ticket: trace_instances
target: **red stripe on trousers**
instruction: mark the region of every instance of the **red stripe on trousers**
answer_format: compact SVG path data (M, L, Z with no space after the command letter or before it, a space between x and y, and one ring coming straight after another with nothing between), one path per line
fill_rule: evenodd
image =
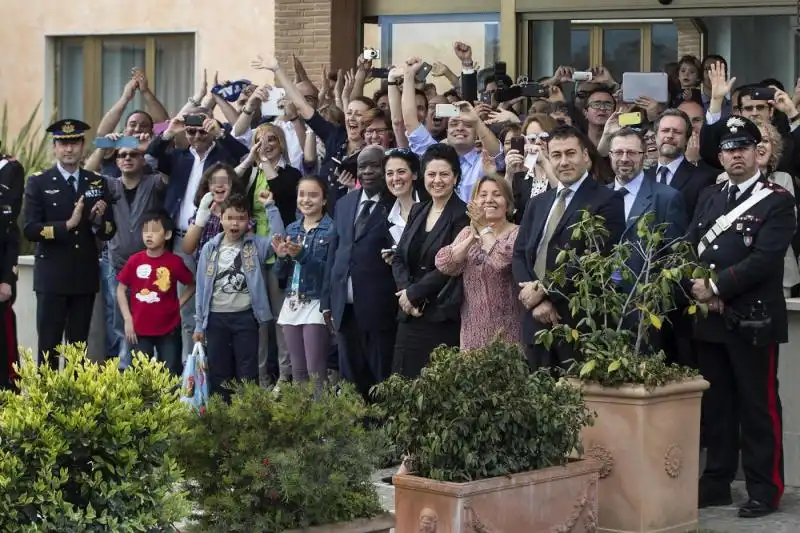
M782 425L781 418L777 410L776 371L777 373L775 351L776 345L772 344L769 349L769 366L767 391L768 397L768 409L772 424L774 443L773 457L772 480L775 485L779 490L772 504L774 508L777 508L784 492L784 486L780 470L780 466L782 450Z

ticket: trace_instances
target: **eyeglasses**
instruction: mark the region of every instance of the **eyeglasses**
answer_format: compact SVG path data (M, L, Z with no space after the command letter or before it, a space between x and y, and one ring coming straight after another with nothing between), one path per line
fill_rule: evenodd
M549 133L545 132L540 132L542 133L533 133L525 136L525 139L530 142L534 142L540 139L545 140L549 139Z
M116 156L117 159L135 159L143 155L139 152L118 152Z
M642 155L644 152L640 151L626 150L615 150L610 152L611 155L616 158L628 157L628 158L632 159Z
M745 112L762 112L770 108L769 107L769 106L765 104L758 104L754 105L751 105L741 106L741 110Z
M409 155L413 155L413 153L410 149L406 148L391 148L385 151L385 156L389 157L397 155L403 155L407 156Z
M365 130L365 134L376 134L381 135L385 134L390 131L388 128L368 128Z
M186 135L206 135L207 131L203 129L197 128L186 128L185 131Z
M595 101L588 104L588 108L596 110L613 111L615 108L615 102Z

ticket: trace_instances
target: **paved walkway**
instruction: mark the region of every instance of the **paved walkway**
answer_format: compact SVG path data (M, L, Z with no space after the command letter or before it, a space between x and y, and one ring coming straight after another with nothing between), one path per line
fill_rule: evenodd
M700 532L705 533L800 533L800 488L788 488L783 500L781 512L756 520L744 520L737 518L737 506L706 509L702 510L700 514ZM394 511L394 488L390 485L385 484L381 479L391 475L396 469L387 469L376 472L374 478L383 506L390 511ZM743 482L736 482L734 488L734 503L740 503L746 501L746 495Z

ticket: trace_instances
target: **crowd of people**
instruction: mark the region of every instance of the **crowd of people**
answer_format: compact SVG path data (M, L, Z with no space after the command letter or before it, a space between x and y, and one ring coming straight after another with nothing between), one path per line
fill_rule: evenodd
M374 71L366 53L351 72L328 73L315 85L296 59L292 71L274 58L255 58L253 70L272 72L273 84L223 83L210 88L206 80L171 119L138 69L98 127L96 148L84 159L86 123L64 119L50 126L56 165L25 181L21 233L36 245L34 277L40 360L57 366L57 344L87 340L95 293L105 298L107 355L119 358L122 371L130 364L132 349L157 357L176 375L197 341L207 346L210 392L228 396L227 380L252 380L279 390L284 381L314 381L319 387L343 378L369 399L370 388L394 373L415 378L441 343L471 350L497 337L522 346L532 369L564 367L579 357L566 343L536 344L536 333L560 323L578 326L565 301L545 289L560 250L585 246L568 231L585 211L604 217L608 248L621 240L637 240L636 220L650 212L671 238L688 240L716 276L713 280L684 280L687 293L710 308L708 316L671 312L669 325L654 343L671 361L698 368L712 384L704 399L707 465L700 483L700 506L729 504L740 444L750 499L738 510L741 517L759 517L777 510L783 491L781 408L777 388L778 345L788 340L785 298L800 287L797 249L795 179L800 173L799 89L789 96L776 79L736 87L723 57L684 57L669 66L669 97L663 103L645 95L630 102L608 69L562 67L534 84L539 96L506 96L518 86L500 65L477 71L469 44L458 42L452 47L462 72L415 57L389 69L376 94L364 97L364 87ZM7 156L0 165L0 232L5 236L0 284L0 313L6 313L14 299L23 177L20 165ZM278 117L262 112L277 86L284 92ZM452 81L453 87L441 95L425 76L425 71ZM122 115L137 91L146 95L147 108ZM0 328L0 347L14 331Z

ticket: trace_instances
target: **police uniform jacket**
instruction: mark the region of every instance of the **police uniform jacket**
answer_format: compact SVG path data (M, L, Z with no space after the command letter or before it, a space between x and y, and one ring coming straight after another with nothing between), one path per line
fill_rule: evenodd
M79 169L77 193L69 184L56 166L27 178L24 197L24 235L30 241L36 243L34 274L34 292L65 295L96 293L99 289L98 240L107 241L116 233L110 195L105 181L100 175L83 169ZM75 204L80 196L84 196L84 215L79 225L69 231L65 222L71 217ZM100 224L94 225L89 218L92 208L101 198L108 204Z
M784 258L796 227L795 206L791 194L762 175L737 199L737 206L748 199L756 188L765 187L772 189L773 193L763 199L734 221L728 230L717 237L699 256L699 260L716 273L715 287L728 315L732 311L736 316L749 317L753 306L761 302L771 322L759 338L759 345L788 342L788 327L786 306L782 285ZM690 225L688 239L696 247L705 234L715 223L719 216L733 209L726 209L728 190L726 182L707 188L700 197L693 221ZM730 328L730 323L719 313L709 312L706 317L696 314L695 338L709 342L738 342L753 343L753 337L741 328Z
M0 283L6 283L12 286L12 292L16 294L17 267L20 245L20 231L17 223L21 207L24 187L24 168L16 159L0 155Z

